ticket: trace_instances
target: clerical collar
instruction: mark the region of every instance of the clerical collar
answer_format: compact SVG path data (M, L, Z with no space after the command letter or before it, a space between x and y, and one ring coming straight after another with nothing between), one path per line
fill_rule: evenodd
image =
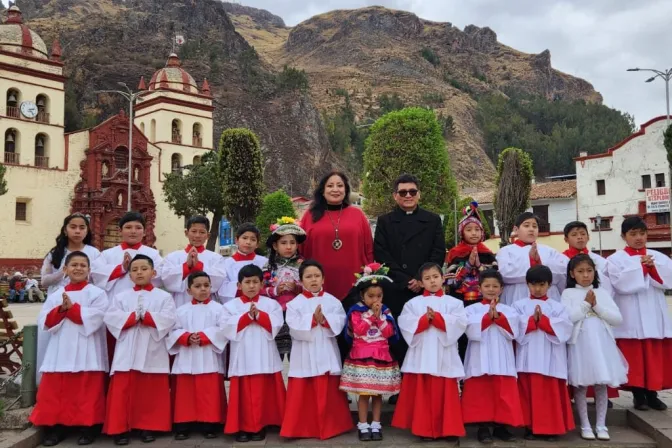
M324 289L322 289L317 293L312 293L312 292L308 290L304 290L303 293L304 296L309 299L316 297L322 297L324 294Z
M203 253L205 250L205 246L201 245L203 246L200 246L196 247L198 253ZM185 247L185 252L189 252L196 246L193 246L190 244Z
M65 286L65 288L64 288L66 292L80 291L85 288L88 284L88 281L81 281L83 282L71 283Z
M405 210L398 206L397 205L397 210L400 214L405 215L414 215L418 213L419 207L417 206L411 211L409 211Z
M514 244L520 247L524 247L529 246L534 243L527 243L519 239L516 239L514 242Z
M441 289L440 289L434 293L431 292L427 290L424 290L422 295L425 297L432 296L437 297L441 297L444 295L444 291Z
M481 303L486 305L490 305L492 301L493 300L488 299L484 297L482 297Z
M571 247L562 253L570 259L580 254L589 254L589 249L588 251L587 247L582 250L577 249L572 247Z
M625 252L631 256L640 255L638 256L643 256L647 255L647 251L646 247L639 249L635 249L628 246L626 246L624 250L625 250Z
M142 245L142 242L132 245L127 244L126 242L122 242L121 245L121 249L124 250L132 249L133 250L139 250Z
M134 291L138 291L142 290L147 291L151 291L155 288L154 287L151 283L148 284L143 286L135 285L133 288Z
M255 252L251 252L250 254L244 254L239 251L236 251L232 256L233 259L238 262L243 261L252 261L254 260L256 256Z
M248 298L247 296L241 295L240 298L243 303L246 304L251 302L258 303L260 296L258 293L256 296L252 298Z
M192 297L192 302L191 302L193 305L197 305L201 304L206 305L210 303L211 299L209 298L202 302L197 300L193 298Z
M540 300L544 301L548 300L548 296L546 295L545 295L541 297L535 297L531 295L530 294L530 299L535 300Z
M339 211L346 208L349 205L343 203L334 205L328 203L326 209L330 211Z

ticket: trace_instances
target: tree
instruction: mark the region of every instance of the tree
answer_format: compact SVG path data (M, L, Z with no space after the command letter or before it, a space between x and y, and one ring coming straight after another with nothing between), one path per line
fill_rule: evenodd
M245 222L254 222L260 208L264 191L262 155L258 138L253 132L247 129L226 129L221 135L219 147L220 151L220 167L223 178L224 187L222 192L224 203L224 211L234 228Z
M407 173L415 175L421 183L423 207L436 213L444 215L445 221L454 222L453 203L457 195L457 186L451 170L442 130L433 111L422 108L408 108L389 113L375 122L365 143L364 160L364 180L363 187L365 212L375 216L391 211L395 204L392 196L393 182L400 174Z
M2 164L0 164L0 197L8 192L7 186L7 183L5 179L6 167Z
M270 226L276 222L279 218L286 217L296 218L296 213L292 202L290 196L286 194L283 190L278 190L264 196L260 211L256 219L256 224L261 232L261 244L263 244L271 233Z
M672 125L671 125L665 130L664 135L664 147L666 148L667 154L668 163L670 167L670 170L672 170Z
M534 174L531 159L523 150L516 148L506 148L499 156L496 181L495 209L501 241L500 246L506 246L509 242L509 236L514 226L516 218L529 207L531 187Z
M220 223L224 209L224 202L222 194L223 179L220 168L219 153L211 152L202 156L200 164L184 167L188 170L184 173L173 173L165 174L165 180L163 184L163 190L166 201L171 209L179 216L190 217L196 215L213 215L210 231L210 237L207 244L208 250L214 250L218 236Z

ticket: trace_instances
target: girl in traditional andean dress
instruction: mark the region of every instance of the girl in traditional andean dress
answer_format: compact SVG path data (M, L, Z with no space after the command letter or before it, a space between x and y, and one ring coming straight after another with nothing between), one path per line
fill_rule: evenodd
M264 270L264 287L261 294L274 299L281 305L284 314L287 309L287 304L301 292L301 283L299 273L299 268L303 260L298 253L298 245L303 243L306 238L306 232L290 217L283 217L271 226L271 234L266 241L266 245L269 250L269 258ZM276 337L276 342L281 358L290 355L292 340L287 322L285 323Z
M341 359L336 341L336 337L344 326L346 315L340 301L323 290L324 276L322 267L317 261L307 260L301 266L299 271L304 292L287 304L287 320L293 341L290 362L286 409L280 433L281 437L328 439L350 430L353 425L346 394L339 390L341 367Z
M568 376L569 384L575 387L574 398L581 422L581 434L584 439L592 440L596 439L588 418L586 398L587 386L594 386L597 412L596 431L598 440L609 440L609 434L606 425L606 417L608 401L607 386L617 387L627 382L628 365L617 346L611 329L622 322L621 313L609 293L600 287L600 279L594 262L588 254L580 254L570 260L567 271L567 287L562 295L562 302L567 309L574 325L572 336L568 342Z
M398 363L391 357L388 339L398 338L398 331L392 314L383 303L384 286L392 286L392 280L386 275L389 269L378 263L373 263L364 267L363 274L356 274L357 280L354 287L359 291L361 301L351 307L347 316L345 332L346 339L353 342L350 352L344 364L341 379L340 389L347 392L358 394L359 439L363 441L383 440L381 421L382 398L384 394L390 396L400 392L401 378ZM373 422L368 424L368 411L370 400L372 404Z

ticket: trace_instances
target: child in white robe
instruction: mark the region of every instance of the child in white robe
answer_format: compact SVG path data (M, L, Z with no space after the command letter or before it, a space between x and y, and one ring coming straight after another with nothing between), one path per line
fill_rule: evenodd
M129 264L130 277L135 286L114 296L104 319L109 331L117 340L114 356L110 372L111 378L107 400L107 412L103 432L115 436L115 445L128 445L130 431L134 429L141 430L141 439L145 444L155 440L154 431L166 432L172 430L171 403L169 380L169 357L165 339L175 324L176 316L174 301L169 293L154 287L151 282L156 273L151 257L138 253Z
M236 442L261 441L266 438L266 426L281 426L284 413L286 393L282 375L282 364L274 339L283 324L282 308L275 300L259 295L262 287L263 275L261 268L251 264L242 268L238 273L238 287L243 295L229 301L224 305L220 325L229 341L230 349L229 374L230 380L228 412L224 432L228 434L236 434Z
M425 439L450 438L463 437L465 433L460 403L458 382L464 375L464 368L459 356L457 342L464 333L467 326L467 319L463 302L451 296L445 294L442 288L443 276L440 266L434 263L427 263L420 267L418 275L423 284L424 292L406 303L399 318L399 326L402 334L409 346L402 368L403 377L401 391L391 424L397 428L410 429L412 433Z
M625 386L632 391L635 408L641 410L652 409L661 411L667 409L667 405L657 397L657 391L672 388L672 324L664 291L672 288L672 261L662 253L646 248L648 234L646 223L639 217L631 217L624 220L622 226L622 236L628 246L623 250L619 250L608 258L608 272L614 292L614 300L620 309L623 319L622 324L614 328L614 335L619 347L629 364L628 381Z
M549 246L537 244L537 240L539 233L539 218L531 212L525 212L518 217L513 230L517 237L514 243L500 249L496 257L500 272L505 282L505 287L501 299L501 303L511 305L517 300L527 297L529 293L526 282L526 274L530 267L541 265L547 266L553 274L553 283L549 286L548 297L553 300L559 301L561 291L564 287L564 278L568 260L565 256Z
M553 283L553 274L547 266L539 265L529 269L526 279L529 290L527 296L515 301L512 308L520 315L520 331L517 337L516 362L524 423L527 428L525 436L526 440L533 440L538 437L548 440L554 440L555 436L565 434L575 427L567 385L567 356L566 343L571 335L573 326L566 309L562 303L549 299L548 293Z
M254 224L248 223L243 223L236 230L235 242L237 246L237 251L230 257L224 260L224 269L227 275L227 279L223 282L218 292L218 296L223 304L241 295L241 292L238 287L238 272L245 266L252 264L262 269L268 262L268 258L254 253L258 248L260 236L260 231Z
M43 445L53 446L59 443L64 435L57 425L72 427L82 427L82 433L78 441L79 446L94 443L94 433L92 427L103 423L105 416L105 401L108 361L103 317L109 302L104 291L88 283L90 269L88 257L84 252L74 251L65 256L64 271L70 280L68 284L57 289L49 295L38 318L38 326L50 334L44 360L40 369L43 375L37 394L37 403L29 419L36 426L47 427Z
M492 443L494 437L506 442L516 440L504 425L517 427L523 425L523 419L518 388L516 366L513 342L520 331L519 324L520 316L512 307L498 303L504 284L501 275L494 269L481 272L479 282L482 301L466 308L468 323L466 333L469 340L465 358L465 379L462 394L462 416L465 424L476 423L480 424L477 437L481 443ZM491 434L489 426L493 424L495 428Z
M333 437L352 429L353 424L346 394L339 390L341 367L341 360L336 338L345 324L346 315L340 301L323 290L324 277L322 265L313 260L305 260L299 269L299 275L304 291L288 303L286 319L292 339L286 409L280 433L283 438L313 438L323 440Z
M173 252L164 258L162 264L156 268L167 291L172 293L176 303L176 308L191 302L192 298L188 290L187 277L194 272L206 272L210 278L212 291L217 291L227 279L224 263L224 259L221 255L206 249L204 245L208 242L210 222L206 216L194 216L187 221L185 235L189 242L185 249Z
M600 286L600 279L595 264L588 254L579 254L572 258L568 266L567 279L567 289L563 292L562 301L568 311L574 326L571 338L568 342L568 370L569 384L574 387L574 398L581 421L581 436L588 441L596 439L588 418L586 398L587 386L594 386L597 413L596 430L598 440L610 440L606 422L606 416L608 403L607 386L616 388L627 381L627 363L617 346L612 331L612 326L618 326L622 321L621 313L608 292Z
M211 286L209 274L202 272L191 272L187 279L188 292L193 299L177 309L177 323L166 340L170 355L175 355L171 373L174 377L174 405L173 420L176 432L175 440L185 440L189 438L189 433L197 426L201 426L207 439L215 438L218 430L225 423L227 407L222 353L227 343L218 324L222 311L222 305L211 300Z

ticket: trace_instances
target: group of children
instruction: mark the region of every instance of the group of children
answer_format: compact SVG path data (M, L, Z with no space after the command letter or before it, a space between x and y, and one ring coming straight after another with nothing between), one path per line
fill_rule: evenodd
M564 255L537 243L538 218L525 212L516 223L517 240L494 256L483 244L484 230L474 203L459 226L462 242L448 253L445 268L429 262L417 274L425 290L406 304L397 322L383 302L391 284L386 267L375 263L364 267L353 284L361 300L348 310L323 288L325 273L317 261L301 259L299 249L307 235L291 218L281 218L266 242L269 259L256 254L260 233L252 224L241 225L236 232L237 253L226 259L204 248L210 226L206 217L194 217L187 222L188 247L162 259L156 250L143 245L144 218L130 211L119 223L123 243L98 255L85 247L88 221L79 214L68 217L46 264L64 273L53 284L39 318L41 379L32 423L47 427L44 444L51 447L62 441L64 427L82 427L78 444L92 444L97 424L120 445L128 445L131 431L139 429L142 442L153 442L156 432L175 431L175 439L184 440L196 429L213 439L221 429L241 442L264 440L266 426L279 426L282 437L328 439L353 428L346 392L358 395L358 432L360 440L383 440L381 421L382 396L400 394L391 425L428 439L465 436L464 424L479 424L478 439L484 443L515 438L507 427L527 427L526 438L552 438L575 428L567 385L572 385L584 439L595 439L585 406L588 387L593 385L597 404L597 439L610 439L605 423L608 388L631 388L637 409L665 409L655 391L672 387L672 369L662 361L672 355L672 329L663 292L672 285L672 260L646 248L646 226L640 218L626 218L622 231L627 247L606 261L587 251L588 233L584 223L569 223L564 233L570 248ZM410 347L401 366L390 354L390 344L402 336ZM336 339L344 336L352 345L348 357L342 361ZM282 378L283 354L290 360L287 389ZM230 380L228 402L223 384ZM374 417L369 424L369 405Z

